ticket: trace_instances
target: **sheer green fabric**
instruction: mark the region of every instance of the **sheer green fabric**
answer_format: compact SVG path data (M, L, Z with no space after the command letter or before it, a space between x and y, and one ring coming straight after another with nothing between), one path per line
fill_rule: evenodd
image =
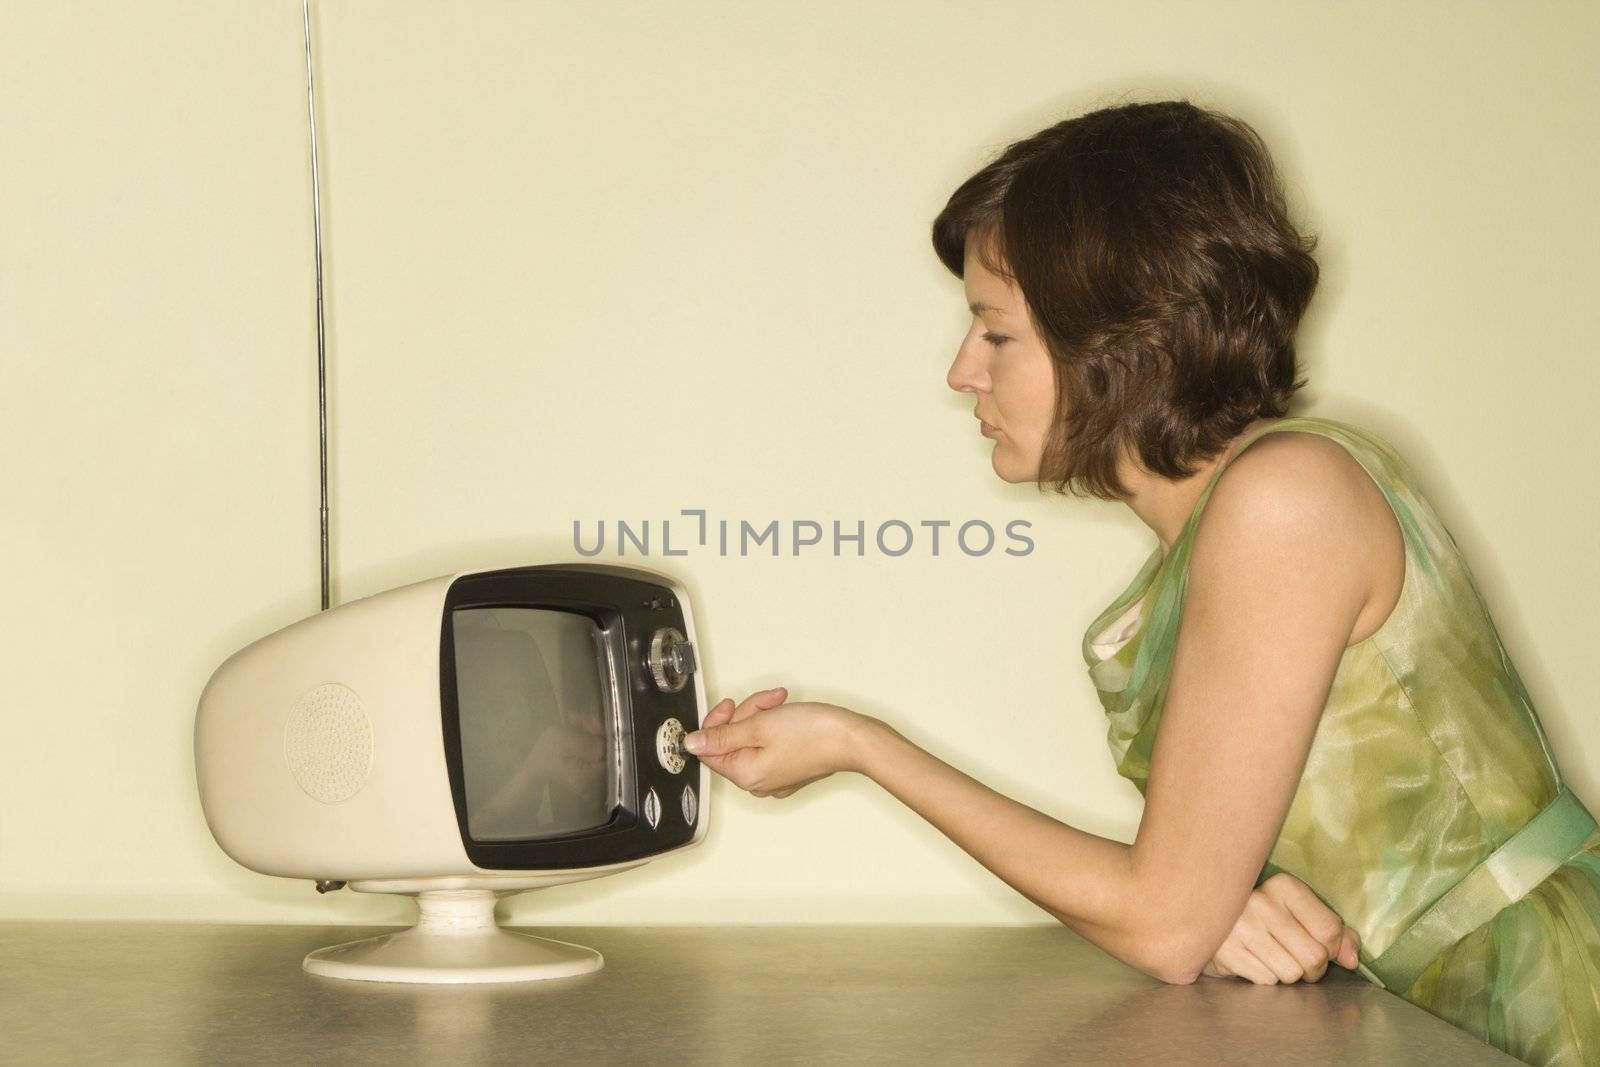
M1590 832L1589 810L1569 796L1541 822L1563 817L1568 841L1542 844L1550 860L1514 886L1499 868L1513 845L1488 865L1483 862L1566 790L1536 714L1455 541L1418 490L1411 470L1387 442L1350 424L1321 417L1296 415L1260 428L1233 456L1269 432L1310 432L1334 439L1355 457L1391 503L1405 541L1406 569L1400 601L1378 631L1343 652L1305 767L1268 864L1305 882L1361 936L1362 975L1382 986L1388 973L1391 991L1532 1065L1600 1064L1600 831ZM1129 586L1089 625L1082 653L1108 718L1108 740L1119 772L1144 792L1173 661L1193 533L1221 469L1212 475L1170 553L1156 548ZM1486 908L1480 902L1458 940L1425 942L1425 926L1496 877L1507 891ZM1440 908L1434 905L1481 864L1487 867ZM1393 962L1421 943L1428 950L1408 969ZM1535 826L1519 843L1541 836Z

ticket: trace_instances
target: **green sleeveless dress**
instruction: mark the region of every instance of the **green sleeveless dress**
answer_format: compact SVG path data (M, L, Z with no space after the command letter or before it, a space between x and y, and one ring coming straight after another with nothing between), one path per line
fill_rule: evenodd
M1404 534L1406 567L1400 600L1380 629L1342 654L1301 778L1263 876L1282 869L1308 885L1360 935L1363 976L1531 1065L1600 1064L1600 835L1590 814L1565 785L1536 714L1455 541L1417 489L1413 472L1387 442L1344 421L1295 415L1258 429L1233 456L1269 432L1310 432L1334 439L1353 455L1384 493ZM1158 546L1130 584L1092 623L1083 639L1083 656L1109 720L1108 740L1119 772L1144 792L1175 650L1193 532L1223 466L1212 474L1184 528L1166 555Z

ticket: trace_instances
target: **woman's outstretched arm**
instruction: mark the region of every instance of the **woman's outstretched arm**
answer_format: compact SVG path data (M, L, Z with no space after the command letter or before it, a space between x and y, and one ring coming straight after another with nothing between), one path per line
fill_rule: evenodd
M1389 533L1400 552L1398 527L1377 489L1343 448L1321 438L1280 434L1241 453L1219 479L1194 536L1173 671L1154 748L1143 816L1132 846L1084 832L1003 796L911 744L888 726L868 719L861 735L864 771L999 876L1083 936L1132 965L1170 982L1192 982L1221 945L1243 909L1282 825L1299 779L1339 660L1371 592L1373 574L1366 548Z
M914 745L884 723L827 705L787 704L708 729L708 765L754 793L783 793L834 769L856 769L872 778L1014 888L1103 949L1148 973L1172 982L1192 982L1224 941L1247 901L1293 798L1338 662L1373 589L1372 548L1379 544L1402 552L1392 512L1364 471L1336 443L1308 435L1281 434L1262 439L1235 458L1219 479L1195 532L1174 663L1153 754L1143 816L1132 845L1089 834L999 794Z
M1131 897L1136 887L1129 845L1082 831L993 790L911 742L881 720L863 717L853 736L861 772L927 820L980 863L1033 902L1106 951L1145 972L1170 981L1181 980L1164 957L1149 914L1140 910Z

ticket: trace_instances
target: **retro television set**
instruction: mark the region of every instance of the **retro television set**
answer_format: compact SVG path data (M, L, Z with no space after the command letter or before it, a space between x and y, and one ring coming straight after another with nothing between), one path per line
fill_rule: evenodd
M303 968L328 977L407 982L516 981L586 973L602 967L602 956L590 948L501 929L493 916L497 898L525 890L619 873L702 841L707 827L710 772L681 748L681 737L699 726L706 708L691 607L683 585L652 570L603 564L558 563L453 573L354 600L296 622L235 652L212 674L199 700L194 735L198 786L205 818L218 844L237 863L263 874L312 880L319 888L416 895L420 918L412 929L312 951Z

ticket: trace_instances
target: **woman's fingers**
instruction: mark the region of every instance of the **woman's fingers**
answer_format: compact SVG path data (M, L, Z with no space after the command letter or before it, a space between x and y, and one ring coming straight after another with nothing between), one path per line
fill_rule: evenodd
M1282 903L1264 887L1252 893L1234 930L1234 938L1272 972L1280 982L1291 983L1306 979L1312 981L1319 980L1326 969L1329 950L1308 933Z
M1341 917L1302 882L1283 872L1267 880L1260 889L1265 896L1281 905L1304 931L1321 944L1329 958L1338 955L1342 933L1346 928Z
M787 700L788 692L784 686L771 689L759 691L746 698L744 702L736 705L731 698L724 698L709 711L701 723L702 728L720 725L730 721L740 721L762 710L766 710L782 704Z
M758 712L783 704L787 699L788 693L785 687L757 691L737 706L731 698L725 698L717 703L706 715L702 721L698 732L747 719ZM720 750L710 749L707 754L715 755Z
M1219 950L1213 961L1223 973L1218 977L1237 977L1250 981L1255 984L1278 984L1278 979L1275 973L1240 944L1237 939L1230 937Z
M1338 949L1337 934L1325 940L1320 936L1321 926L1315 917L1310 918L1311 926L1307 926L1307 919L1269 897L1265 902L1267 918L1265 928L1274 941L1293 959L1295 968L1301 974L1289 980L1319 981L1325 974L1329 961ZM1338 916L1330 912L1334 923L1339 924Z
M761 710L767 710L787 702L788 694L786 687L780 687L759 691L752 694L734 710L731 717L732 721L740 721Z
M725 698L714 706L703 719L701 724L702 728L722 724L730 719L735 708L735 704L731 698Z
M746 720L729 722L700 729L688 734L683 741L683 747L692 754L703 757L724 755L738 749L758 744L757 734L758 722Z
M1323 978L1332 958L1326 946L1315 939L1296 922L1290 919L1288 925L1271 930L1276 941L1294 961L1295 969L1300 972L1297 979L1315 983Z
M1341 936L1339 950L1336 956L1336 961L1346 969L1355 970L1359 962L1359 933L1352 928L1345 925Z
M1224 974L1229 971L1259 984L1320 981L1332 961L1354 970L1358 960L1359 936L1305 884L1281 871L1253 891L1231 934L1216 953L1210 973Z
M1240 938L1243 947L1266 967L1278 982L1288 984L1300 981L1306 974L1306 969L1296 957L1275 937L1273 932L1261 926L1252 926L1241 932Z

